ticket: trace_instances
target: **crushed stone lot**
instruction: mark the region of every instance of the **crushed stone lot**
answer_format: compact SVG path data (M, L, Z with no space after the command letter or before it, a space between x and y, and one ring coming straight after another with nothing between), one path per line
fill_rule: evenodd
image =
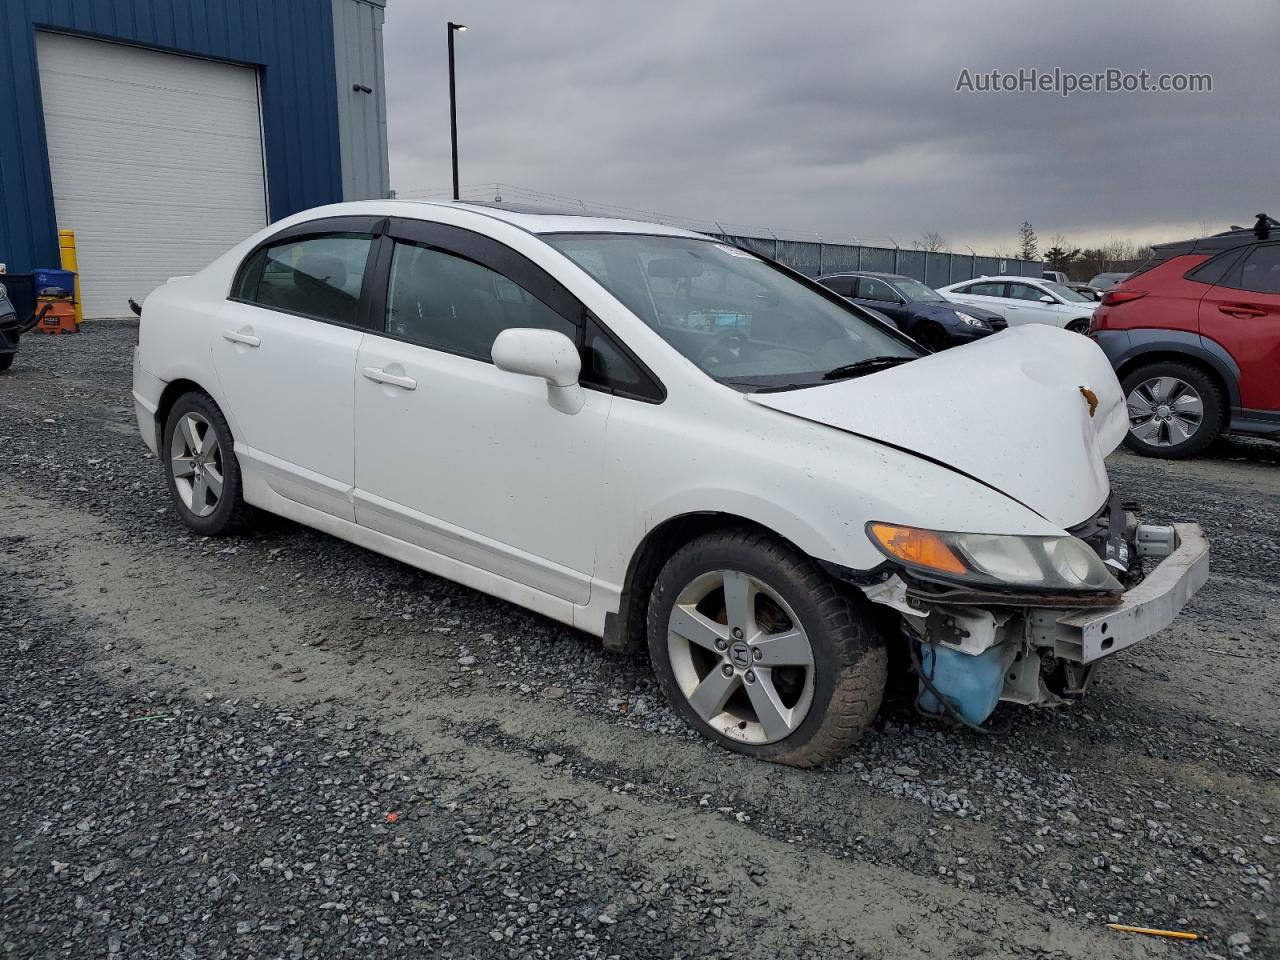
M29 337L0 385L0 957L216 958L221 957L659 958L736 957L977 958L1280 957L1275 903L1280 807L1280 445L1231 439L1186 464L1112 456L1113 481L1153 519L1201 521L1213 545L1212 578L1169 630L1110 659L1086 701L1053 713L1001 705L986 736L944 727L890 701L862 742L834 766L806 772L740 759L697 738L665 707L645 660L605 653L590 636L286 521L268 519L245 537L212 541L187 532L168 505L161 469L138 439L129 390L133 321L98 321L72 337ZM1200 932L1198 942L1175 942L1112 932L1106 922Z

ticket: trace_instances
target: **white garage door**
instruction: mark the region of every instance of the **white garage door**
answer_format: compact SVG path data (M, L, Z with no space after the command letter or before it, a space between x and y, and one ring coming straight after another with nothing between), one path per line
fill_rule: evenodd
M43 107L58 228L75 230L85 317L128 316L127 298L141 299L168 277L193 273L267 223L257 76L251 68L59 34L40 33L37 42Z

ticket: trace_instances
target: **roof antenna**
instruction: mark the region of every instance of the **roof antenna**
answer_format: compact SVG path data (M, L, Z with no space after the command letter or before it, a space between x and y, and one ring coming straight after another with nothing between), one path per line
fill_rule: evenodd
M1256 215L1256 222L1253 229L1256 237L1261 240L1266 240L1270 235L1272 225L1276 222L1263 212Z

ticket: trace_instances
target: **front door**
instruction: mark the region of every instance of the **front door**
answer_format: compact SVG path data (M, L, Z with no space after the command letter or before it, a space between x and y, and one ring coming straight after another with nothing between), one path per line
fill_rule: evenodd
M1200 333L1226 348L1239 366L1241 405L1248 411L1280 412L1280 243L1256 245L1228 273L1221 283L1211 288L1200 301Z
M1038 287L1027 283L1010 282L1007 286L1008 301L1004 308L1012 312L1009 318L1012 324L1015 315L1018 323L1039 323L1061 327L1066 325L1061 305L1056 302L1046 304L1040 299L1048 295Z
M256 482L280 496L349 520L355 519L350 497L353 481L353 414L356 356L364 334L357 322L363 281L373 240L372 233L357 230L292 236L272 241L249 257L235 282L232 297L222 306L211 341L216 372L236 435L235 451L245 469L247 494L252 498Z
M356 519L360 524L574 604L587 604L595 560L595 504L599 497L606 421L613 398L608 393L586 390L586 406L571 416L550 406L544 380L498 371L489 358L493 341L504 328L529 327L557 330L578 341L582 306L539 268L495 241L466 230L423 221L392 221L387 242L388 282L384 297L373 296L377 332L367 334L356 361L355 418Z

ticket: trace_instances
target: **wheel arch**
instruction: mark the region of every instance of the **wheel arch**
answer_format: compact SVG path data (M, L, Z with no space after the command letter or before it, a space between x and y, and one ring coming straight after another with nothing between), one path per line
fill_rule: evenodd
M1190 364L1208 374L1222 390L1227 403L1226 417L1240 407L1239 368L1230 354L1224 347L1212 339L1190 331L1150 329L1115 330L1096 331L1092 336L1111 361L1118 379L1122 380L1137 367L1148 363L1171 362Z
M1126 360L1116 370L1117 379L1123 384L1124 379L1130 374L1144 366L1167 362L1178 363L1195 368L1210 378L1222 391L1227 403L1221 413L1221 425L1224 430L1231 419L1232 409L1239 406L1238 388L1234 379L1225 376L1219 365L1213 362L1202 353L1181 350L1159 349L1137 354Z
M661 568L674 553L693 540L708 533L731 529L743 529L762 533L775 538L805 556L810 554L792 540L763 523L735 513L708 510L688 512L671 517L649 530L634 551L628 564L619 599L618 612L606 614L603 641L606 648L614 651L637 653L647 649L645 636L648 600Z
M173 406L180 397L192 392L202 393L210 397L228 421L234 435L236 428L226 407L219 398L216 392L189 375L180 375L167 382L158 399L155 417L156 421L156 433L158 446L162 445L164 425Z

